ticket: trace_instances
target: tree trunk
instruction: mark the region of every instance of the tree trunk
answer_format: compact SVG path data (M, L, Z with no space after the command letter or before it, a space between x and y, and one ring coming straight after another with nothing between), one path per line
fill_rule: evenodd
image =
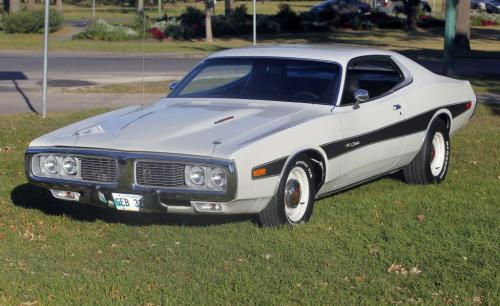
M460 50L470 50L470 0L458 0L457 5L457 22L456 27L455 46Z
M33 9L35 5L35 0L27 0L27 8L29 9Z
M213 0L205 0L205 19L206 37L206 41L209 42L213 42L212 23L212 11L211 7L212 7Z
M137 8L138 12L142 12L144 9L144 0L138 0L137 3Z
M417 29L417 14L420 3L420 0L409 0L405 1L405 9L406 13L407 21L406 29L409 31L416 31Z
M3 0L3 11L7 13L9 12L9 7L10 5L9 0Z
M63 1L61 0L56 0L56 10L60 13L64 12L63 11Z
M225 16L228 17L232 14L233 7L234 1L235 0L225 0Z
M21 7L21 3L20 0L10 0L9 3L9 13L14 13L19 11Z

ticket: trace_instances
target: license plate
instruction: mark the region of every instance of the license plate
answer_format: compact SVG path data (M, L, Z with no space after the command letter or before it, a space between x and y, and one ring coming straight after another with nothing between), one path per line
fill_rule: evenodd
M130 194L112 193L113 198L116 210L135 211L140 211L144 206L143 196L139 195Z

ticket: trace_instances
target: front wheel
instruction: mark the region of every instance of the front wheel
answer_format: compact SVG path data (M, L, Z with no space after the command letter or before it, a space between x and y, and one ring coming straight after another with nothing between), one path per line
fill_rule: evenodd
M403 173L405 181L410 184L429 184L442 182L445 178L447 173L450 157L450 140L448 130L444 121L440 119L436 119L431 125L428 134L420 151L412 162L403 169Z
M314 203L314 198L316 193L314 182L314 174L310 159L304 155L300 155L292 160L288 165L281 180L276 194L268 205L258 216L259 225L266 227L274 227L284 225L293 225L307 222L312 214Z

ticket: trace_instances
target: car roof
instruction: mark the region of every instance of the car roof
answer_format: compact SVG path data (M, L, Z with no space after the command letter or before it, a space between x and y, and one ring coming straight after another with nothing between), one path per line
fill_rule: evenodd
M306 59L331 61L346 65L350 59L361 56L374 55L384 55L395 56L397 53L390 51L366 47L360 47L329 45L316 45L295 44L291 45L263 46L256 46L241 48L230 49L214 53L207 58L234 57L274 57L285 58Z

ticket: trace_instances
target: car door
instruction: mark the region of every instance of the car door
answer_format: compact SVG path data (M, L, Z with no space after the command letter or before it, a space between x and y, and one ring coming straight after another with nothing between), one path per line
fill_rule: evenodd
M387 56L369 56L352 59L347 66L343 93L339 105L333 110L341 120L343 138L330 146L336 155L342 159L340 175L337 181L337 187L349 185L381 174L392 169L403 151L405 146L405 137L398 137L398 123L404 119L404 109L396 90L404 81L404 75L395 63ZM369 99L355 107L356 101L353 94L356 89L366 89L369 94Z

